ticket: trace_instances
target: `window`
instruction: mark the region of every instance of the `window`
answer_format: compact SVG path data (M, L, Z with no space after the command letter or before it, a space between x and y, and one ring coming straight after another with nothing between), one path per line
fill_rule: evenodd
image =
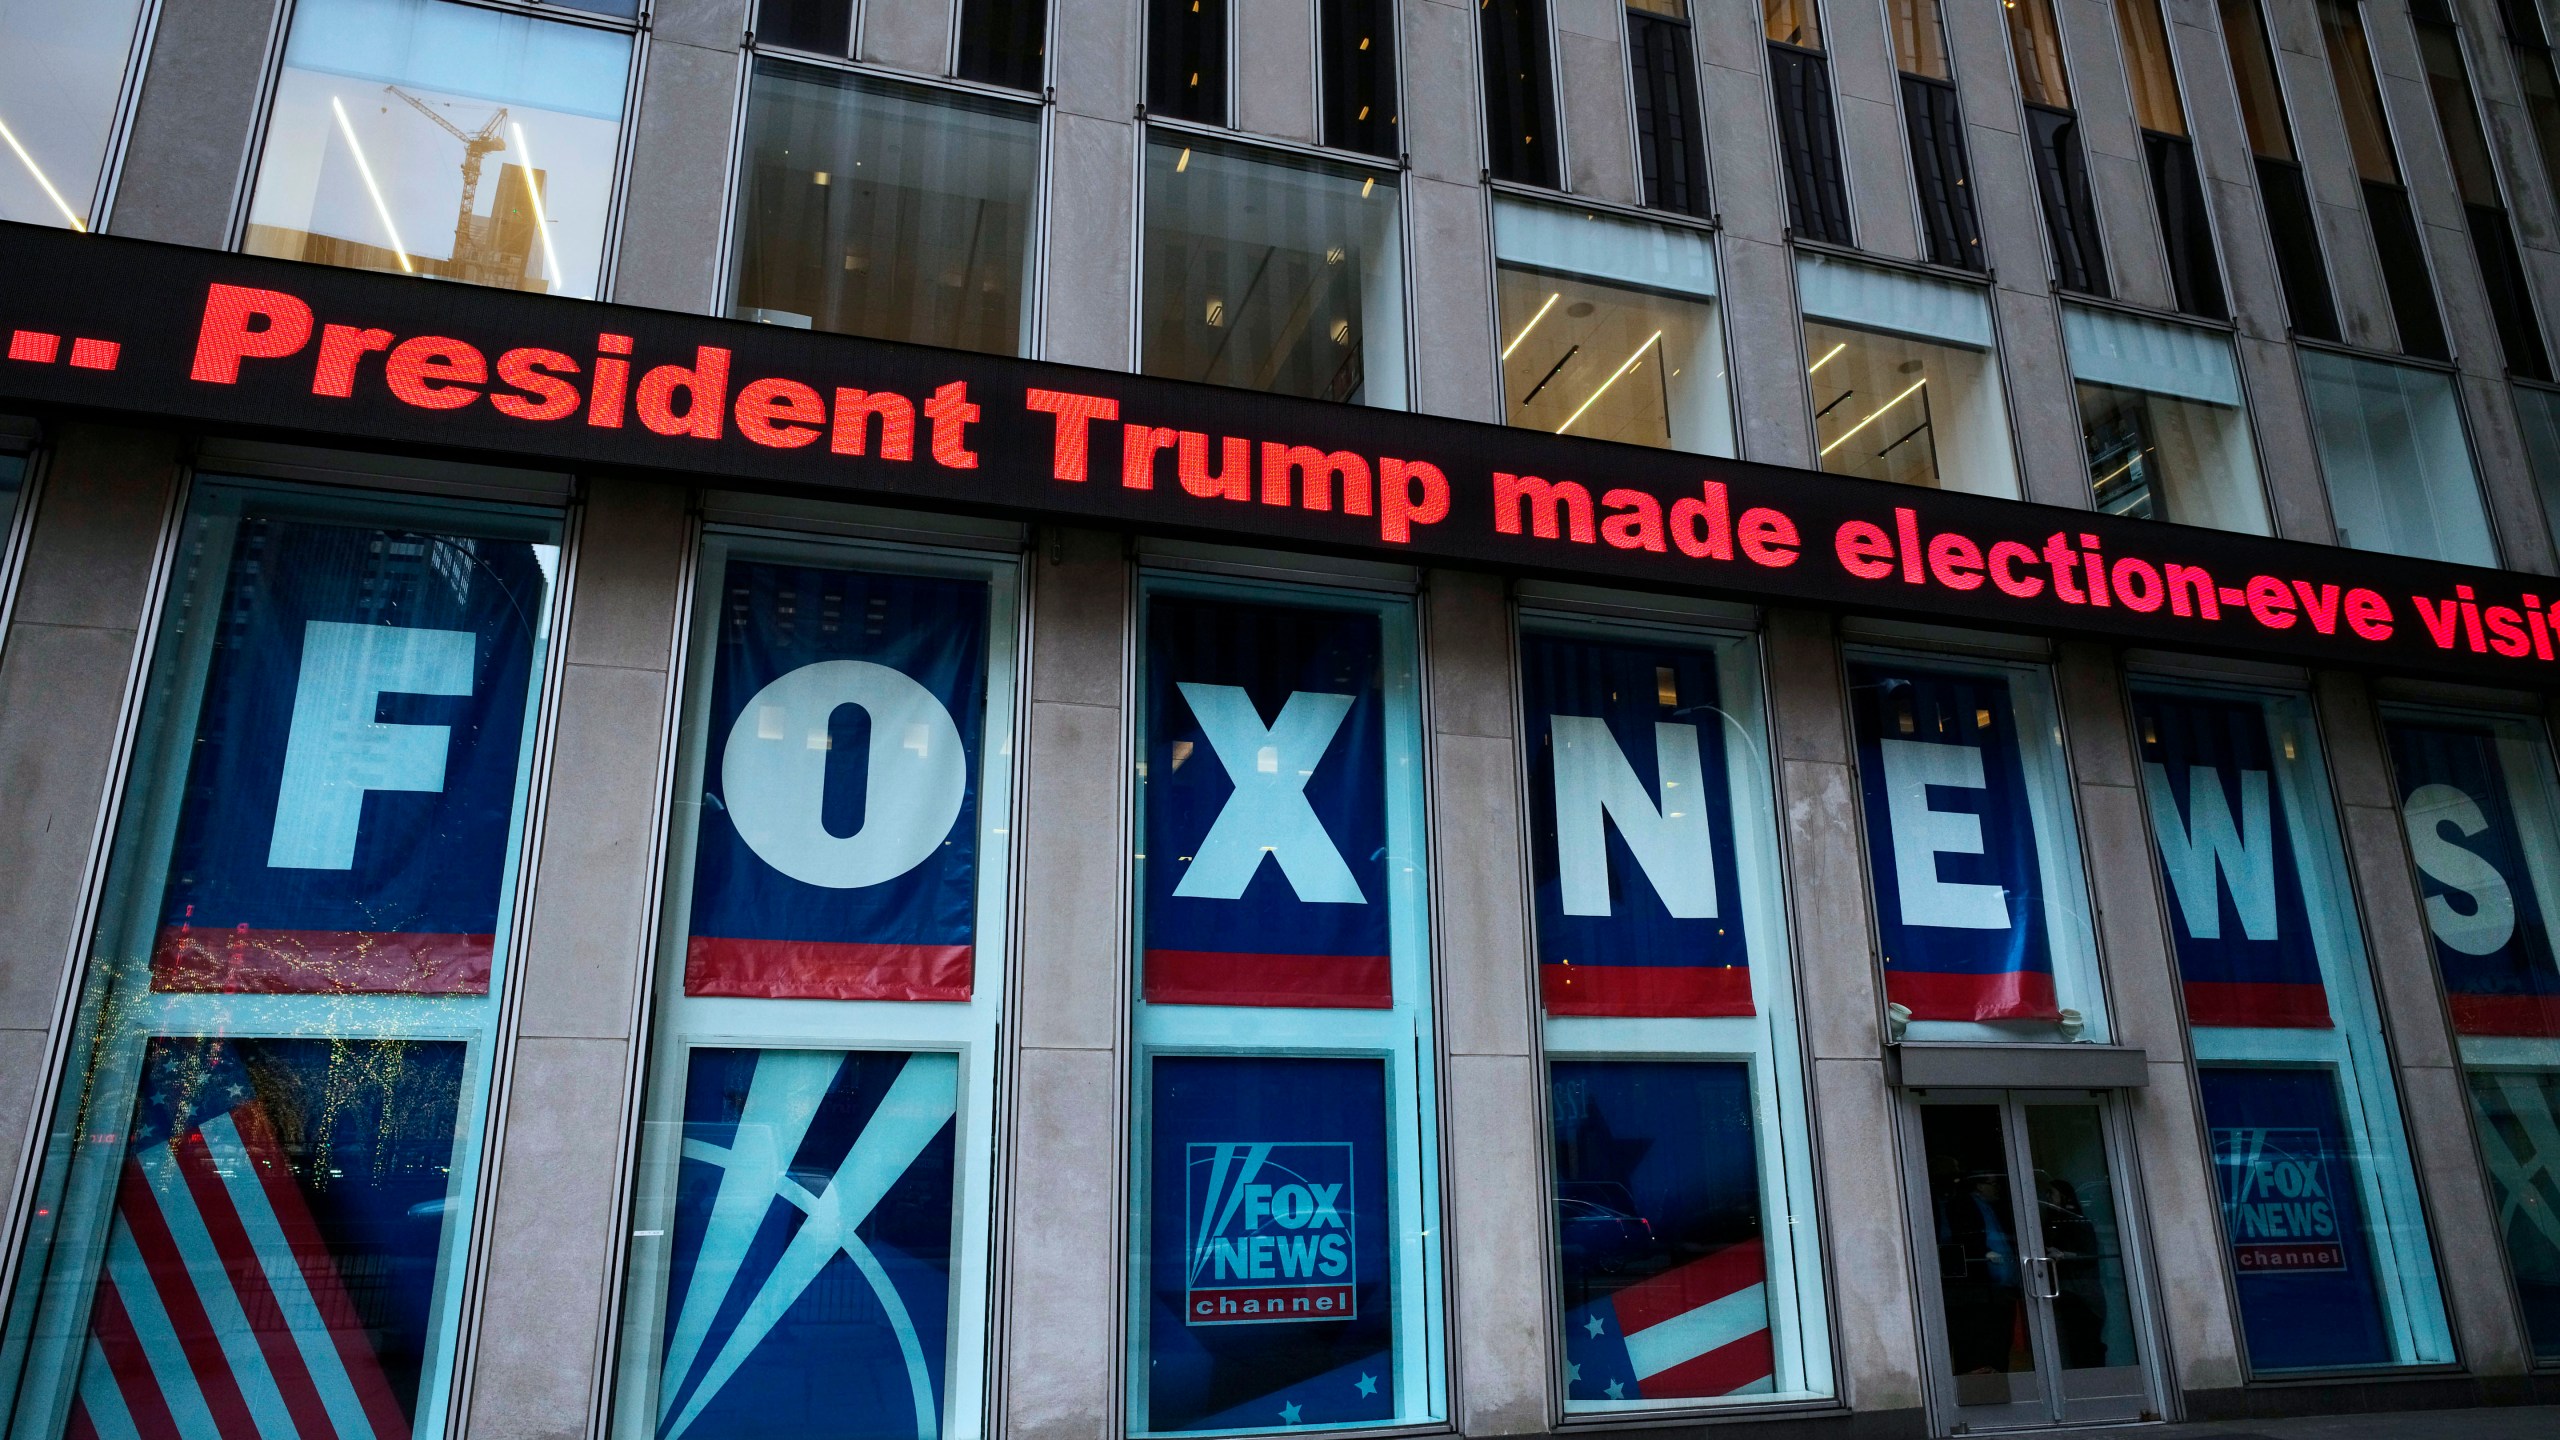
M2454 1353L2358 923L2352 886L2308 699L2298 694L2234 690L2139 678L2132 689L2146 797L2172 928L2247 1355L2254 1373L2451 1362Z
M1807 1399L1832 1392L1818 1232L1756 646L1744 637L1530 614L1521 617L1534 898L1553 1140L1559 1327L1568 1413L1621 1414L1692 1408L1726 1399Z
M1704 217L1708 212L1706 169L1696 65L1687 0L1630 0L1627 19L1643 195L1645 205Z
M2061 35L2049 0L2010 0L2006 7L2010 47L2024 105L2030 148L2060 288L2104 296L2108 288L2104 243L2069 88Z
M795 1433L847 1436L982 1436L997 1026L1004 970L1016 579L1012 561L722 530L704 540L678 767L615 1419L617 1435ZM803 1222L812 1193L848 1203Z
M2307 183L2293 143L2282 87L2259 0L2217 0L2225 44L2253 155L2262 203L2294 332L2300 336L2335 342L2340 334Z
M1785 168L1791 233L1840 246L1854 243L1841 158L1835 110L1817 0L1763 0L1764 20L1782 158Z
M2424 246L2393 146L2388 120L2362 23L2360 0L2318 0L2329 63L2363 189L2368 218L2404 354L2442 360L2450 355L2429 277Z
M97 213L110 151L134 58L135 32L148 0L95 0L68 6L47 0L0 0L0 148L0 220L89 230Z
M2554 197L2560 197L2560 68L2556 68L2547 29L2538 8L2538 0L2502 0L2499 9L2519 78L2522 97L2533 128L2544 176Z
M1427 1424L1445 1414L1437 1234L1438 1193L1414 618L1409 600L1153 575L1142 590L1137 872L1140 995L1137 1001L1129 1419L1137 1435Z
M2519 383L2511 387L2520 423L2528 464L2548 524L2560 535L2560 391Z
M1887 10L1900 77L1902 102L1929 261L1938 264L1979 271L1986 267L1976 209L1973 201L1961 111L1954 83L1939 0L1888 0Z
M2560 966L2556 964L2551 917L2560 914L2560 810L2548 737L2539 722L2486 713L2393 705L2384 716L2408 840L2430 936L2471 1090L2479 1142L2534 1355L2560 1359L2560 1131ZM2483 615L2496 644L2508 647L2530 621L2494 606Z
M2270 524L2232 344L2227 334L2068 304L2062 309L2063 331L2078 394L2096 507L2109 513L2175 521L2252 534L2269 534Z
M851 53L854 0L759 0L755 17L755 39L759 45L784 47L843 57Z
M1399 409L1407 397L1398 177L1390 170L1350 169L1273 152L1200 144L1159 133L1147 144L1141 360L1143 373Z
M2497 564L2496 548L2476 482L2453 376L2437 371L2305 348L2299 357L2312 424L2340 545L2488 567Z
M2210 220L2191 137L2185 121L2175 65L2158 0L2121 0L2114 6L2137 123L2141 129L2154 203L2179 309L2217 321L2228 318Z
M1393 159L1401 152L1397 82L1396 24L1389 0L1325 0L1318 17L1321 52L1325 144Z
M1146 107L1151 114L1215 125L1227 124L1227 0L1148 0Z
M1798 277L1820 468L1835 473L2013 498L2019 494L1999 376L1989 299L1978 287L1806 254L1798 259Z
M527 794L560 556L556 513L199 479L182 524L112 851L8 1323L10 1426L30 1434L254 1433L288 1408L332 1434L444 1433L498 1016L511 955Z
M1546 0L1483 0L1479 7L1486 111L1488 167L1493 178L1553 188L1560 184L1560 149L1557 133Z
M1496 199L1495 241L1507 418L1512 425L1723 456L1734 454L1733 424L1711 242L1702 232Z
M2461 35L2442 0L2415 0L2410 11L2455 181L2465 204L2467 227L2510 373L2546 381L2552 376L2520 254L2464 58Z
M244 247L251 253L581 298L597 297L621 131L632 40L624 33L435 0L305 0L296 6L258 171Z
M957 74L962 78L1024 90L1040 90L1045 76L1046 0L961 0Z
M1025 350L1039 139L1039 115L1033 106L896 84L773 59L758 60L750 90L731 313L772 323L1002 354Z
M1849 682L1874 907L1889 1005L1901 1007L1914 1040L2104 1040L2108 1033L2061 732L2049 670L2038 665L1860 648L1850 655Z

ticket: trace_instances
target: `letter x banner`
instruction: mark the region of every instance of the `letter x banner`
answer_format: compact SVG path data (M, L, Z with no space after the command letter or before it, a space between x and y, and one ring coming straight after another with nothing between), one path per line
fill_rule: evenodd
M2484 726L2399 722L2389 725L2390 748L2402 793L2402 809L2434 948L2457 1031L2467 1034L2560 1037L2560 971L2541 898L2525 859L2529 843L2520 829L2520 810L2510 784L2517 778L2508 761L2530 764ZM2544 826L2551 820L2547 804L2529 811ZM2547 854L2554 837L2535 835Z

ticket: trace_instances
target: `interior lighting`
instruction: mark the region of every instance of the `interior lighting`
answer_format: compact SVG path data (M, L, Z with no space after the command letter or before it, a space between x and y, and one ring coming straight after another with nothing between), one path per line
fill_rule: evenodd
M1185 147L1181 152L1178 158L1176 168L1177 174L1183 173L1187 168L1191 153L1190 147Z
M372 170L339 98L333 95L331 103L338 127L347 143L379 217L391 241L392 247L403 272L415 275L415 271Z
M73 230L86 234L87 227L82 217L73 210L49 178L4 122L0 122L0 140L4 140Z
M1593 393L1563 424L1558 427L1556 433L1562 434L1597 402L1615 382L1635 367L1645 352L1659 341L1663 332L1658 329L1606 380Z
M1876 421L1905 399L1922 389L1927 382L1925 376L1883 405L1822 448L1819 455L1826 456L1857 433Z
M516 150L524 162L521 167L543 249L547 271L554 284L559 284L564 278L557 256L541 193L534 180L535 168L521 124L511 123Z
M1506 362L1537 325L1560 300L1560 292L1552 292L1540 309L1513 339L1502 349L1501 358Z
M1818 371L1826 364L1847 348L1845 342L1840 342L1824 355L1812 363L1808 368L1809 375Z

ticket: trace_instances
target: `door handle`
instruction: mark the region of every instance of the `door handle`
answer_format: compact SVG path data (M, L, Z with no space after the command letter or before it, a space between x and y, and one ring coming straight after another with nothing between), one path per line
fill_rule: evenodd
M2036 1292L2036 1298L2049 1301L2058 1299L2060 1289L2057 1269L2050 1257L2042 1256L2028 1256L2032 1274L2040 1279L2040 1287Z

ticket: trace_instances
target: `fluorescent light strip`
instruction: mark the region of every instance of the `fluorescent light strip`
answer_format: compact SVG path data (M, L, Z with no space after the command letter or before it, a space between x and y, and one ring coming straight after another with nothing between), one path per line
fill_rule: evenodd
M1560 299L1560 292L1552 292L1544 304L1521 331L1501 352L1502 360L1507 361L1520 345L1524 342L1528 335Z
M1555 433L1562 434L1597 402L1603 394L1638 363L1645 352L1656 344L1664 332L1658 329L1598 388L1568 420L1558 427Z
M415 274L415 269L394 224L386 202L339 98L333 95L331 102L336 121L350 149L377 213L391 240L395 255L404 273Z
M1925 376L1843 433L1820 451L1820 455L1826 456L1857 433L1881 418L1903 400L1920 390L1927 382Z
M1807 370L1809 375L1819 370L1831 360L1839 355L1846 347L1845 342L1840 342L1823 356L1812 363Z
M69 205L49 178L4 122L0 122L0 135L71 227L76 231L86 233L88 228L83 219Z
M523 161L521 168L536 220L548 271L555 288L564 280L554 245L540 191L534 180L535 167L520 122L511 122L515 149Z

